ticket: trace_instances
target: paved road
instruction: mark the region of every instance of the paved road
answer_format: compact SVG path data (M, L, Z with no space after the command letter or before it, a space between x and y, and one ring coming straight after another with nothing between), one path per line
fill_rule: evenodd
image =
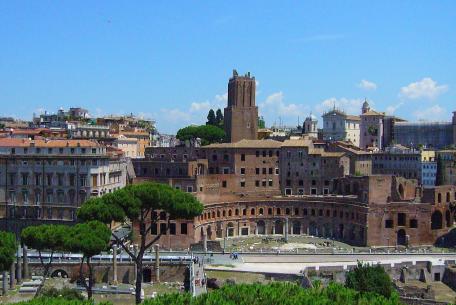
M281 273L284 274L298 274L304 269L310 267L340 267L347 268L348 266L355 265L360 261L371 263L390 264L395 264L407 262L413 263L430 261L434 265L442 265L447 261L456 261L456 254L362 254L342 255L337 255L243 255L237 260L229 260L228 255L224 256L214 255L212 264L216 266L207 266L210 269L251 272Z

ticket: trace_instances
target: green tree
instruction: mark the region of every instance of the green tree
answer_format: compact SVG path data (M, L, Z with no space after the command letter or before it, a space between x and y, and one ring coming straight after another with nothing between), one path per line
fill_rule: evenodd
M218 110L217 108L216 115L216 126L218 126L218 127L223 129L224 125L224 117L222 112L220 108Z
M48 276L49 270L53 260L53 256L56 251L61 251L65 250L64 246L65 239L69 231L70 227L63 225L48 225L45 224L37 226L30 226L24 229L21 233L21 238L22 242L30 248L32 248L38 251L40 262L44 271L43 276L44 280ZM50 253L49 259L46 263L44 259L43 260L42 252L45 251L49 251Z
M169 230L170 222L171 219L191 219L201 214L204 206L192 195L175 189L168 185L164 184L147 182L139 184L130 185L114 192L100 197L101 201L89 200L82 205L78 212L78 218L86 221L99 219L108 224L112 221L125 221L127 218L139 228L138 241L138 247L137 251L132 251L122 239L113 232L112 235L116 242L125 250L135 263L137 268L136 277L135 297L137 303L141 303L141 292L143 273L143 258L146 250L156 243L162 235ZM166 217L166 227L157 235L150 240L149 239L152 227L158 225L160 213L164 213Z
M13 234L9 232L0 231L0 272L7 271L9 270L15 259L16 247L16 240L14 234Z
M206 125L209 125L216 126L217 122L216 121L216 117L215 113L213 109L210 109L207 116L207 120Z
M93 220L86 223L80 223L71 228L71 229L65 240L65 246L69 251L74 252L82 253L83 255L80 265L79 274L81 283L86 289L89 299L92 299L93 281L94 283L93 271L93 267L91 263L91 258L94 256L99 254L108 248L111 236L111 231L106 224L96 220ZM84 261L85 261L89 271L88 282L87 284L85 280L83 270Z
M201 139L202 145L208 145L214 143L218 143L223 142L226 136L224 130L218 127L211 125L203 125L199 126L188 126L178 130L177 135L176 133L176 138L182 141L189 141L194 142L197 138Z
M258 117L258 128L264 129L265 127L265 121L263 117L261 116L262 117Z
M361 263L363 262L358 262L358 265L352 270L347 273L345 285L347 287L364 293L371 292L376 293L388 298L390 297L393 290L391 279L382 266L378 265L373 266L371 265Z

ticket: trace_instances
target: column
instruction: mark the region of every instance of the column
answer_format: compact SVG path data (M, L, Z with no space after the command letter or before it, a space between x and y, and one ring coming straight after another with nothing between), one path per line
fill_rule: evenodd
M9 287L11 290L15 289L15 264L14 262L11 264L10 271Z
M288 216L285 220L285 241L288 242L288 235L289 225L289 221Z
M155 244L154 246L155 254L155 266L156 278L156 282L159 283L160 281L160 263L159 248L159 244Z
M203 248L204 252L207 252L207 233L205 229L203 231Z
M16 253L16 272L17 284L21 284L22 282L22 266L20 260L20 246L19 244Z
M23 275L22 273L23 279L28 279L29 277L28 259L27 250L27 246L25 245L23 245L23 258L22 256L23 262Z
M7 291L7 273L8 272L4 271L2 273L2 295L6 295Z
M112 247L113 253L113 284L116 285L118 284L117 274L118 270L117 265L117 245L113 245Z

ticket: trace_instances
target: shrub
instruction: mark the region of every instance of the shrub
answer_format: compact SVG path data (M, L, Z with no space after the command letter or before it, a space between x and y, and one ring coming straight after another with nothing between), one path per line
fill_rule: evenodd
M382 266L378 265L373 266L359 262L358 261L358 265L352 270L347 273L345 285L348 288L354 289L358 291L363 293L370 292L376 293L388 298L390 297L393 290L391 279Z
M84 297L81 292L75 289L73 289L65 287L60 290L57 289L53 287L49 288L42 289L40 293L40 297L53 298L62 298L66 300L84 300Z

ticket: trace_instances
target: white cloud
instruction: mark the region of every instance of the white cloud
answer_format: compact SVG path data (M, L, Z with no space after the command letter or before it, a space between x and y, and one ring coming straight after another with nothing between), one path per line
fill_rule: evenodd
M393 115L397 110L399 108L404 104L403 102L399 102L398 104L388 106L386 109L386 113L389 115Z
M290 117L297 118L299 115L302 119L305 114L309 112L309 108L305 105L292 103L285 103L284 99L284 95L281 91L269 95L263 103L260 103L259 107L262 115L264 115L268 118L273 120L277 118L277 115L285 117Z
M357 115L361 112L361 108L364 101L363 99L349 99L344 97L342 98L338 98L332 97L325 100L315 106L315 111L321 114L328 110L332 109L334 106L337 108L342 110L348 114L353 114ZM373 102L369 101L372 107Z
M178 123L183 126L186 126L182 124L187 124L192 121L190 120L192 119L191 115L187 112L182 111L176 108L172 109L168 109L164 108L166 109L161 109L161 112L163 120L167 122L174 123Z
M431 100L436 98L440 95L444 93L448 90L448 85L438 85L436 81L429 77L426 77L419 81L408 84L410 85L405 86L400 89L400 96L410 99L418 99L420 98L431 99Z
M208 111L210 108L210 102L206 101L207 102L199 102L201 103L195 102L191 103L190 110L190 112L195 112Z
M357 86L365 90L376 90L378 85L373 82L364 79L360 81L360 82Z
M413 112L414 117L418 120L430 121L443 120L448 120L447 115L448 117L448 114L444 108L438 105L433 105L432 107L421 109L419 109Z

